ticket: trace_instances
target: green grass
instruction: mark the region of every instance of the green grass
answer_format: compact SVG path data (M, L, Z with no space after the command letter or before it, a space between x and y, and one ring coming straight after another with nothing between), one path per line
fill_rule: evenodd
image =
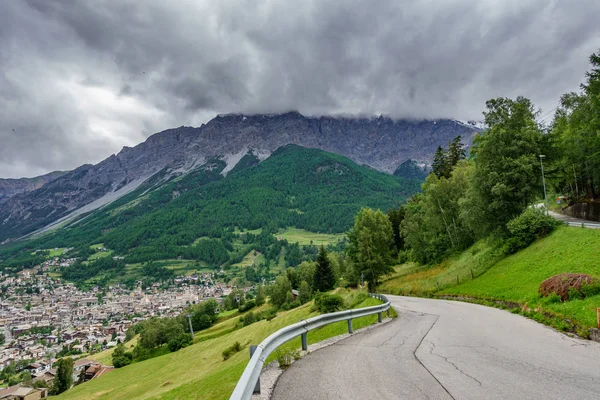
M87 260L90 261L96 260L96 259L104 257L111 256L112 255L112 251L108 250L110 251L99 251L89 256Z
M445 261L438 265L429 267L424 267L411 262L396 267L394 273L383 281L379 288L382 293L386 293L402 295L430 295L444 288L455 286L457 282L464 282L480 275L486 271L498 260L503 257L497 251L493 241L480 241L462 253Z
M511 256L501 256L493 244L482 242L467 250L458 256L437 266L426 268L408 264L396 268L396 273L388 280L383 282L380 287L381 293L407 294L426 296L440 296L449 295L471 299L501 301L518 303L525 308L549 316L542 322L548 323L560 329L567 328L550 316L554 316L563 321L570 321L579 327L580 334L590 327L596 327L596 308L600 306L600 295L580 300L574 300L563 303L550 303L538 295L538 288L541 282L550 277L563 273L583 273L600 278L600 259L598 251L600 247L600 231L573 227L560 227L548 237L538 241L527 248ZM470 269L474 269L474 279L471 278ZM456 283L456 275L459 275L459 284ZM436 286L436 282L440 282L440 290Z
M259 343L270 334L283 327L316 315L309 303L296 309L280 313L271 321L262 320L247 327L231 331L238 318L232 318L196 335L195 344L179 351L127 366L109 373L102 377L78 386L62 394L58 399L147 399L151 398L172 399L228 399L249 360L249 345ZM309 343L347 332L346 322L341 322L308 333ZM223 362L221 352L237 340L244 346L242 351ZM376 321L376 315L357 319L353 322L356 329ZM369 298L356 307L363 307L379 303L376 299ZM300 338L283 345L300 347Z
M265 262L265 258L264 257L261 253L254 250L252 250L245 256L244 257L241 262L234 264L233 265L233 266L244 267L255 265L260 265L260 264Z
M342 240L345 236L345 234L327 234L310 232L302 229L292 228L288 228L274 235L278 238L285 239L291 243L298 243L301 245L308 245L312 244L317 245L323 245L334 244Z
M42 249L42 251L48 251L48 257L52 258L57 257L59 257L63 255L66 249L67 248L53 248L51 249ZM35 254L36 252L32 253Z

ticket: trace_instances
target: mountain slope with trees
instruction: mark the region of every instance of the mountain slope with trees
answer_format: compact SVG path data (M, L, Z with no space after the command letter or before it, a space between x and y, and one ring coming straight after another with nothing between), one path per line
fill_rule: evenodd
M102 243L117 254L125 256L128 263L181 257L205 261L214 265L222 264L228 260L233 249L232 242L237 236L234 232L236 228L248 230L262 228L263 235L245 235L245 242L261 242L268 246L274 239L271 234L278 229L292 226L315 232L337 233L346 231L352 224L353 215L363 206L387 209L399 205L419 189L420 181L399 178L357 165L347 158L318 150L289 145L274 152L268 159L257 165L249 165L224 177L221 172L227 165L221 160L211 160L188 175L154 187L146 185L113 203L55 232L4 251L0 256L8 262L26 249L73 247L83 250L93 244Z

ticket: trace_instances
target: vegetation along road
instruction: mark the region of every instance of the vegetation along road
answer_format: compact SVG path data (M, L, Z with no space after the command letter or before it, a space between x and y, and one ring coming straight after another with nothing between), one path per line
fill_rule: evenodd
M600 392L600 343L572 338L526 318L504 311L473 304L442 300L389 296L390 301L399 313L399 318L377 329L355 335L334 345L310 354L290 367L280 378L274 392L274 399L326 399L337 398L360 399L368 398L395 399L594 399Z

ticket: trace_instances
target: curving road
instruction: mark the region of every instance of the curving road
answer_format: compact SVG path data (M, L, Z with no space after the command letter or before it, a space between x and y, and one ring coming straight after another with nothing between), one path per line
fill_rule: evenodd
M377 329L354 335L333 345L310 354L294 364L280 377L273 394L274 399L290 400L297 399L484 399L600 399L600 343L571 338L526 318L497 309L461 302L392 296L388 297L401 316Z

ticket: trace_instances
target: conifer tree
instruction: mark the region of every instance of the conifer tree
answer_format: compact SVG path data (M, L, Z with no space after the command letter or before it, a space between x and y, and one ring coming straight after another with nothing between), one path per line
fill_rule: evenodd
M448 156L445 150L440 146L439 146L434 156L432 166L433 173L439 178L449 176L448 169Z
M315 291L325 292L330 290L334 288L335 284L335 277L334 272L328 257L328 254L324 246L321 246L317 257L315 274L314 277L314 284L313 286Z

